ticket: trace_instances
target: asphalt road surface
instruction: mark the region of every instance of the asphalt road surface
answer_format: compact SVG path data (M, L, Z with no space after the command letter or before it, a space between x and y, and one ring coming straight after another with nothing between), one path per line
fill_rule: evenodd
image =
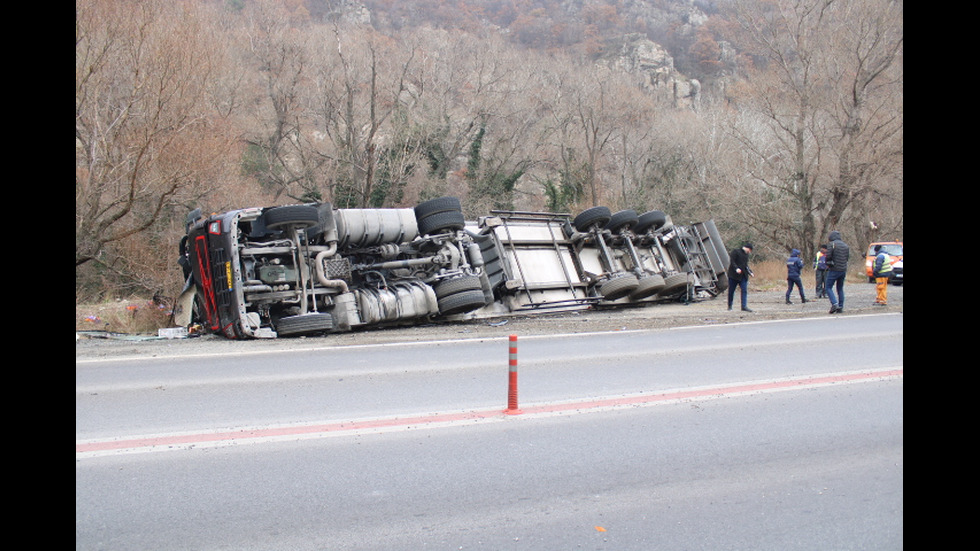
M127 356L76 360L76 549L326 549L610 549L895 549L903 547L903 315L885 313L677 328L527 337L518 339L519 409L509 411L508 339L474 338L360 345L324 345L188 355Z

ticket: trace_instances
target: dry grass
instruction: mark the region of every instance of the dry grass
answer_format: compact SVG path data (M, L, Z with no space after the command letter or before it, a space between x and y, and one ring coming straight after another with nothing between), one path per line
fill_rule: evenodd
M158 304L149 299L141 298L131 298L126 300L118 300L97 304L76 305L76 331L104 331L134 335L147 334L156 335L159 328L172 327L171 317L171 307L166 304Z

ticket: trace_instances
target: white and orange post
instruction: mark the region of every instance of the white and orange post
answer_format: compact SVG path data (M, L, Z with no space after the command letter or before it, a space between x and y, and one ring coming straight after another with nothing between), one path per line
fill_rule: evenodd
M517 356L517 335L509 335L509 374L508 397L508 406L504 413L509 414L519 414L521 411L518 406L518 374L517 367L518 363Z

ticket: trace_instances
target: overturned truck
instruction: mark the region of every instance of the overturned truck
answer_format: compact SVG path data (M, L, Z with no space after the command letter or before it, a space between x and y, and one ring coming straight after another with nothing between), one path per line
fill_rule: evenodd
M667 300L689 300L713 297L725 289L728 254L713 221L676 226L664 212L611 211L605 207L592 207L577 215L497 210L475 221L466 221L457 197L443 197L421 203L413 209L339 209L324 203L241 209L203 217L198 210L188 215L186 236L181 240L179 260L187 282L176 309L177 325L199 325L204 331L235 339L285 337L348 331L362 328L433 321L499 317L524 313L645 305Z

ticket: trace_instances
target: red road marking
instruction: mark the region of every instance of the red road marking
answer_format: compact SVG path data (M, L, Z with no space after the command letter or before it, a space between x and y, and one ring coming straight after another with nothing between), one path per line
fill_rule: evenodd
M820 386L837 383L855 382L865 380L903 376L903 368L883 371L852 373L819 377L792 379L718 387L705 388L688 391L676 391L667 393L630 396L583 402L535 406L524 408L526 413L546 413L582 409L593 409L622 406L651 404L661 402L687 400L695 398L720 397L740 394Z
M416 426L530 416L575 411L584 411L609 408L646 405L703 398L713 398L743 394L796 389L904 376L904 368L886 370L859 372L702 388L685 391L679 391L527 406L522 408L520 415L506 415L505 411L499 409L415 416L346 421L285 427L253 428L220 432L206 432L187 434L154 436L126 439L106 440L76 443L76 454L92 454L117 451L182 448L199 444L310 436L391 428L408 428Z

